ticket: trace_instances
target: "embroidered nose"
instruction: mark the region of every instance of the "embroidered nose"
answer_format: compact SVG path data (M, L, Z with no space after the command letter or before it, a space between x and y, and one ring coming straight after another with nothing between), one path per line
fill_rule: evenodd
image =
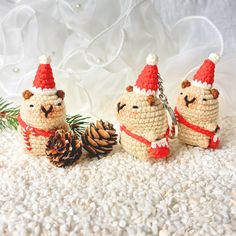
M193 103L196 99L195 97L190 100L189 101L187 94L184 98L187 108L189 105L189 104Z
M41 111L44 113L46 118L47 118L49 113L52 112L53 108L53 107L51 104L48 110L42 105L41 107Z
M117 110L119 114L119 111L125 107L126 105L127 104L123 104L121 105L120 101L117 105Z

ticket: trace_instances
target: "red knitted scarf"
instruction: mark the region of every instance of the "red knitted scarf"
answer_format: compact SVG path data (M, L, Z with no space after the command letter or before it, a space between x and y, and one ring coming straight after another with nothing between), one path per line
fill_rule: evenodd
M190 123L182 116L180 114L177 109L177 107L175 107L175 110L174 110L176 118L178 122L195 131L209 137L210 139L209 147L212 148L216 148L219 144L219 139L220 138L216 137L217 132L210 131L196 125ZM219 130L220 129L218 125L216 129L217 130Z
M123 125L120 128L121 131L123 131L129 136L144 144L149 147L148 153L149 155L154 157L155 158L161 158L166 157L169 153L169 147L168 141L169 133L169 129L167 129L167 130L164 137L165 141L164 144L160 140L160 143L158 144L159 141L156 141L152 142L137 134L133 133L129 130Z
M55 131L47 131L43 130L27 125L22 119L19 112L18 117L18 122L22 129L23 133L24 140L27 150L31 150L32 149L29 138L30 135L37 136L49 137L55 133Z

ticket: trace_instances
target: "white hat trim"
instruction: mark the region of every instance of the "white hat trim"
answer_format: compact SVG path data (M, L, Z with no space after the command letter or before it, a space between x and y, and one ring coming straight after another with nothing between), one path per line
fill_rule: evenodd
M157 91L153 90L149 90L151 89L147 90L143 89L145 88L142 89L138 87L135 85L133 90L135 90L133 91L142 95L155 95Z
M207 84L207 82L202 82L204 83L200 82L202 81L192 80L192 85L203 88L207 89L211 89L212 88L212 84Z
M32 91L32 92L36 94L49 95L56 94L57 90L55 86L53 89L47 89L37 88L33 86Z

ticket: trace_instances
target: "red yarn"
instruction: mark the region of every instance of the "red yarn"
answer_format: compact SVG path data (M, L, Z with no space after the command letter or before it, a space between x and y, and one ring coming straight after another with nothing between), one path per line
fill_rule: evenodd
M141 73L138 77L137 81L136 82L136 86L141 89L145 89L146 91L150 90L153 91L157 91L158 89L158 70L157 65L145 65L145 66Z
M30 127L35 134L34 136L38 136L49 137L56 132L52 131L47 131L43 130L27 125L22 119L20 115L20 113L18 113L18 122L20 126L24 129L27 127Z
M170 152L168 147L166 146L162 147L164 146L158 147L160 146L156 146L156 148L153 148L151 147L152 143L143 137L133 133L129 130L123 125L120 128L121 131L123 131L129 136L144 144L149 147L149 149L148 154L153 157L157 159L166 157L169 153ZM165 138L167 143L168 143L169 131L169 129L168 128L165 134Z
M216 134L216 132L213 132L205 129L196 125L190 123L182 116L180 114L177 110L177 107L175 107L175 110L174 110L176 118L178 122L195 131L209 137L210 139L208 148L209 147L214 149L218 147L220 142L219 137L216 142L215 140L214 142L214 137ZM219 130L219 126L218 125L216 129Z
M206 59L201 66L195 75L194 74L193 80L198 81L200 81L202 83L206 82L208 84L213 84L214 82L214 77L215 63L208 59Z
M148 146L151 146L151 142L146 139L143 137L133 133L129 130L123 125L120 127L120 130L125 132L126 134L140 142L143 143Z
M35 88L48 89L52 89L56 86L55 85L54 79L52 71L50 64L40 64L38 67L38 69L34 80L33 85Z
M30 151L32 148L30 141L30 135L37 136L49 137L55 133L54 131L47 131L35 128L26 124L21 118L19 112L18 117L18 122L22 129L23 136L26 149Z

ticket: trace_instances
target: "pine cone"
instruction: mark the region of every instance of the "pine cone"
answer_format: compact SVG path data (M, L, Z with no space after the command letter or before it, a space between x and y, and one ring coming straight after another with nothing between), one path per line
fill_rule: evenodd
M105 155L112 151L113 145L117 144L117 137L116 130L114 129L112 124L107 122L103 122L102 120L96 122L96 126L94 123L91 123L89 127L85 130L84 135L83 133L81 137L82 139L83 147L87 152L91 154L91 156L96 156Z
M57 130L55 134L50 137L48 142L46 146L46 151L47 157L50 161L52 163L56 166L59 167L63 167L71 165L80 158L80 157L82 153L82 144L81 142L74 133L73 131L69 131L67 132L63 130Z

